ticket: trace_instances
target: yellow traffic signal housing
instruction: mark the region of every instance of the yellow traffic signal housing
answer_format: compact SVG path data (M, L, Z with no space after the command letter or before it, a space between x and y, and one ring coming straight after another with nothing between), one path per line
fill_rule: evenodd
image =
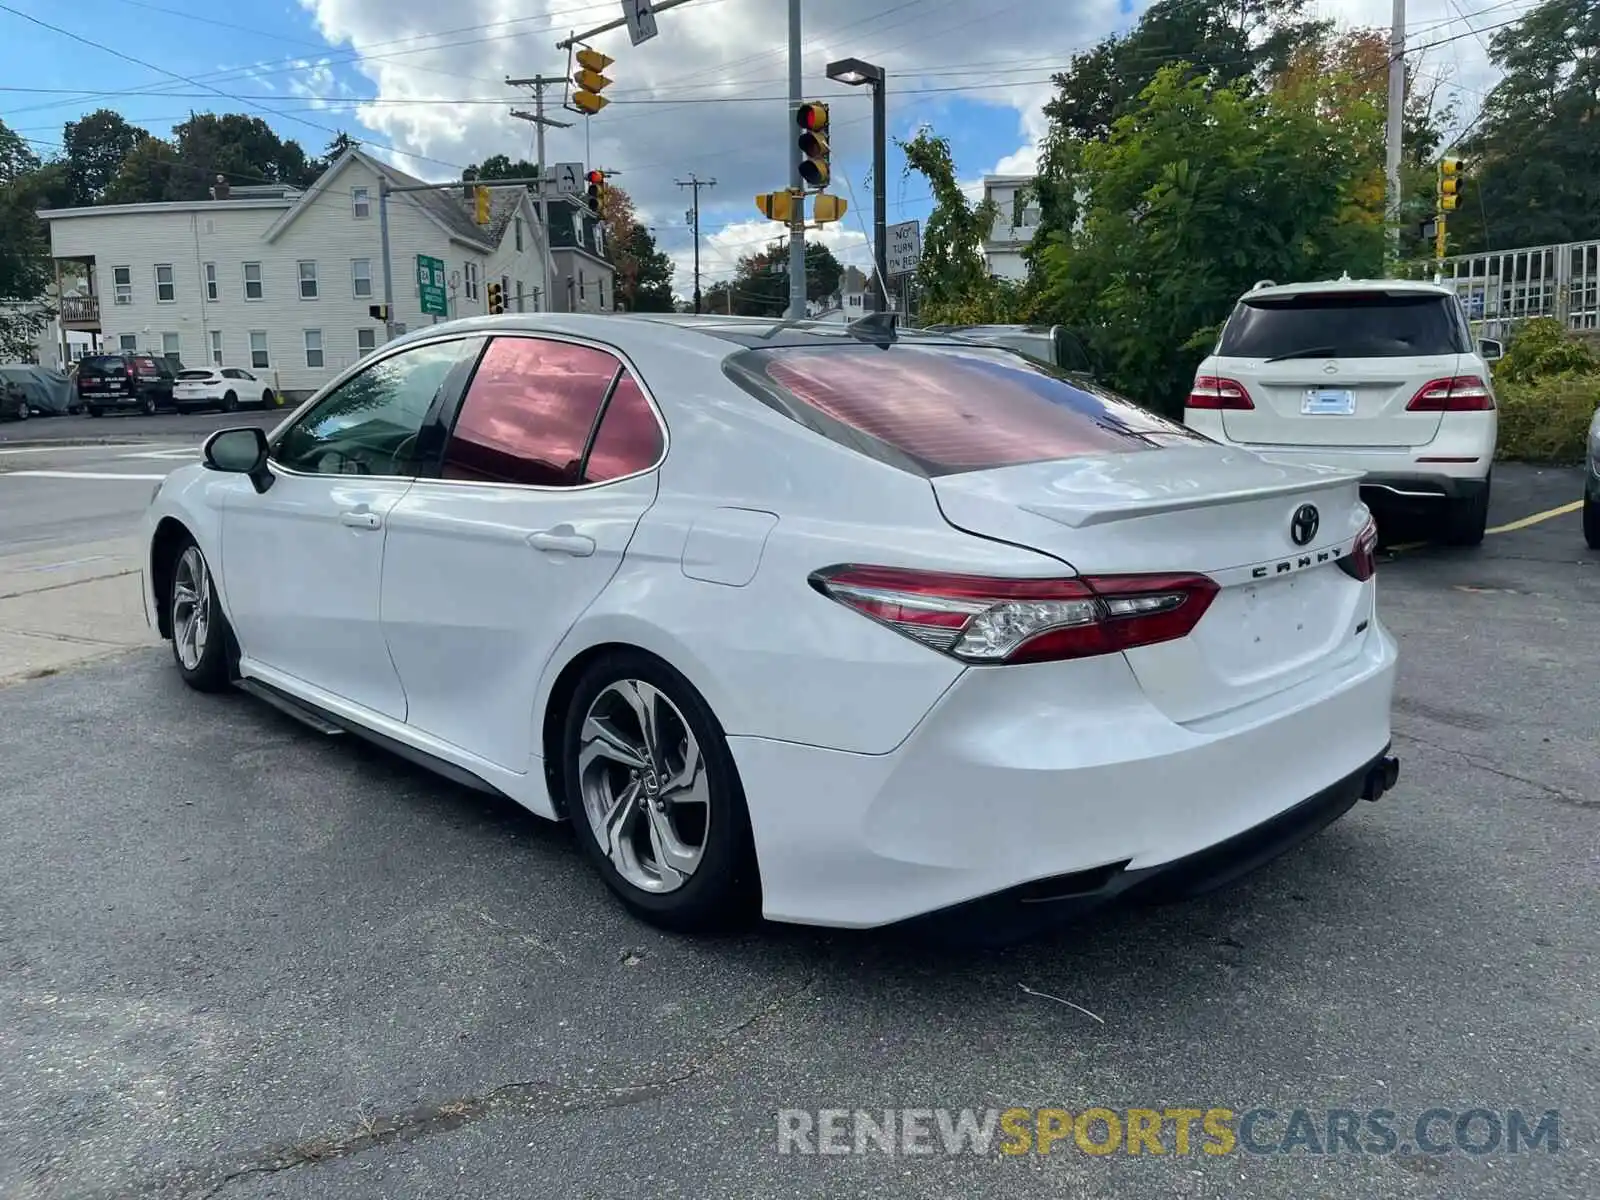
M802 131L798 140L798 148L802 158L800 174L807 186L819 188L826 187L831 180L831 151L829 143L829 108L824 102L802 103L796 111L796 123Z
M502 284L498 282L490 282L487 287L487 305L489 314L500 314L505 312L504 293Z
M820 194L815 199L814 214L815 220L819 223L825 223L842 219L848 207L847 201L843 198L827 194Z
M1454 157L1445 157L1440 160L1438 194L1439 207L1441 211L1453 211L1458 207L1461 182L1461 159Z
M488 187L480 185L474 188L475 222L480 225L487 225L490 220L490 191Z
M571 97L572 105L586 114L593 115L608 104L609 100L601 94L613 81L602 72L616 60L595 50L584 48L577 51L576 56L579 68L572 77L579 89Z
M772 220L788 223L793 215L793 197L789 191L776 191L757 195L755 199L756 206L762 214Z

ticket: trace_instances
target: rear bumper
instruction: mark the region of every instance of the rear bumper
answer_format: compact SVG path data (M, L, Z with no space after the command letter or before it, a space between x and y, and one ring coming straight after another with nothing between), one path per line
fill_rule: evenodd
M1061 665L972 669L945 696L907 741L889 755L858 755L757 738L729 738L745 789L760 862L765 913L769 919L844 927L875 927L925 917L984 899L1006 908L1039 883L1077 875L1079 891L1117 896L1152 871L1194 859L1319 797L1329 807L1387 751L1396 660L1393 638L1374 620L1359 654L1339 667L1237 711L1180 726L1148 702L1121 655Z

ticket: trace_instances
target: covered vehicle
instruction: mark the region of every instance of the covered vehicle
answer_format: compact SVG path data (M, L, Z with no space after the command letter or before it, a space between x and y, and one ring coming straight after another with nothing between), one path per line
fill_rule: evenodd
M64 372L41 366L28 364L0 364L0 382L12 385L22 393L30 409L30 415L48 416L53 415L67 415L75 405L69 378Z

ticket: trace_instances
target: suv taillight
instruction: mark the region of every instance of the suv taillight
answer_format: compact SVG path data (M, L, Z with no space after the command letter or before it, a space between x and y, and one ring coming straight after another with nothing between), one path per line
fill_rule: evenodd
M1237 381L1217 376L1199 375L1195 380L1186 403L1187 408L1214 410L1254 410L1253 402L1246 388Z
M1338 560L1339 567L1356 580L1364 582L1373 578L1376 571L1376 549L1378 541L1378 530L1374 519L1370 517L1356 539L1350 555Z
M1432 380L1419 389L1406 407L1409 412L1447 412L1486 411L1496 408L1492 394L1481 377L1468 375Z
M1033 579L983 577L874 566L843 565L812 573L810 583L817 591L935 650L972 664L1006 664L1073 659L1112 653L1181 638L1192 632L1217 594L1218 585L1206 576L1186 574Z

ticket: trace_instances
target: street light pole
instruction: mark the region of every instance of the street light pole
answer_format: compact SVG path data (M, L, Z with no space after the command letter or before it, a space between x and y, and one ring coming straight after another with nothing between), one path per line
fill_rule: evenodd
M873 301L873 308L880 312L888 310L886 222L886 73L883 68L855 57L827 64L826 74L829 79L852 86L869 85L872 89L874 206L873 221L873 253L878 285Z
M791 147L790 186L794 199L789 249L790 294L787 318L798 321L805 317L807 291L803 180L800 171L800 160ZM788 0L789 104L785 126L786 142L793 142L797 115L803 99L801 0Z

